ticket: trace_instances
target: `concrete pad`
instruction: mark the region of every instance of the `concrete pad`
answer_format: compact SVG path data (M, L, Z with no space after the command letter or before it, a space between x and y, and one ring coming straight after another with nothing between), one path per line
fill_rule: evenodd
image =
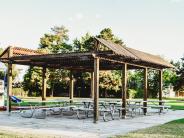
M107 122L103 122L102 117L100 120L97 124L94 124L92 119L87 119L79 120L75 117L77 116L72 117L54 116L49 116L45 119L25 118L20 117L20 115L16 113L12 113L10 117L5 113L4 112L0 112L0 130L26 134L32 134L39 135L58 138L56 137L75 138L97 138L99 137L104 138L115 135L122 134L120 135L125 134L131 131L132 131L153 126L166 123L167 122L177 119L184 118L184 112L183 110L177 111L170 111L165 114L160 114L162 115L157 114L145 116L142 115L134 118L129 118L117 120L115 120Z

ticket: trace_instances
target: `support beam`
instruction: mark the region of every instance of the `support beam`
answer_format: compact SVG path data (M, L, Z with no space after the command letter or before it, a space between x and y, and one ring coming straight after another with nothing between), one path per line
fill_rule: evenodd
M91 72L91 95L90 95L93 100L94 98L94 72Z
M42 101L45 101L46 99L46 91L47 85L46 72L46 67L43 67L42 72Z
M159 101L162 101L162 96L163 82L163 74L162 76L163 72L162 70L159 70ZM162 105L162 102L159 102L159 105Z
M122 118L126 118L126 104L127 92L127 64L123 64L122 71L122 108L125 109L125 110L122 110Z
M144 108L143 109L144 115L148 114L147 113L147 101L148 93L147 95L148 91L147 88L148 90L148 69L146 68L144 68L144 95L143 102L144 100L143 105Z
M72 103L73 101L74 87L74 82L73 71L70 71L70 78L69 91L70 102Z
M11 63L8 63L7 79L7 111L9 116L11 112L11 101L10 97L12 94L12 69L13 71L12 67L13 68ZM9 58L13 56L13 51L12 47L9 47L8 56Z
M12 64L8 64L8 71L7 75L8 79L7 90L7 111L9 115L11 111L11 101L10 97L12 94Z
M97 109L99 109L98 105L99 103L98 99L99 101L99 58L94 58L94 123L98 123L97 122L99 118L99 110Z

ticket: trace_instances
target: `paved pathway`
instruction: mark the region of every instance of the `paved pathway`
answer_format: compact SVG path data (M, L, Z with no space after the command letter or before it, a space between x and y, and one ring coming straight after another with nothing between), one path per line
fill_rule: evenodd
M0 115L0 130L9 131L13 131L17 133L23 133L27 134L32 133L38 135L43 135L52 137L55 136L55 138L59 137L70 138L96 138L101 137L103 138L115 135L127 133L131 131L149 127L161 124L163 124L172 120L183 118L184 118L184 111L180 110L182 111L169 111L168 113L160 115L157 114L148 116L140 116L132 119L132 118L121 120L116 120L107 122L103 122L101 119L98 124L93 124L92 119L88 119L80 120L72 118L54 117L47 117L46 119L24 118L21 117L16 114L12 114L11 116L7 116L6 114L1 112Z

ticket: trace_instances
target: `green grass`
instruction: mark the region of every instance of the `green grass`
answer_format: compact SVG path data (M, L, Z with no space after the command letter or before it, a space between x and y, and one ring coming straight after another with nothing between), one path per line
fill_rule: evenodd
M179 100L175 101L171 100L173 101L169 101L167 104L171 106L171 109L176 110L184 110L184 101L177 101Z
M35 134L31 134L31 131L29 134L25 133L10 132L6 131L1 131L0 129L0 138L54 138L51 136L41 135Z
M119 136L121 135L113 137L114 138L183 138L184 136L184 119L180 119L178 120L172 121L168 123L161 125L148 128L136 131L131 132L125 135Z
M11 132L4 131L0 131L0 138L33 138L33 136L27 135L28 136L21 134L19 134Z

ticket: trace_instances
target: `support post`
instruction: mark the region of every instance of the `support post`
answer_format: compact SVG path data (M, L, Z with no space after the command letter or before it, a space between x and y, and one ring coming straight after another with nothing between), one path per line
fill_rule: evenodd
M10 97L12 94L12 64L8 63L8 75L7 73L8 78L7 91L7 111L9 115L11 111L11 101Z
M92 70L91 75L91 95L90 95L93 100L94 98L94 72Z
M45 101L46 99L46 91L47 86L46 82L47 84L46 73L46 67L43 67L42 72L42 101Z
M143 102L144 100L143 105L144 108L143 109L144 115L148 114L147 113L147 101L148 93L147 95L148 83L148 69L146 68L144 68L144 95Z
M7 110L9 116L11 112L11 101L10 97L12 94L12 63L8 63L8 67L7 78ZM8 55L8 59L9 58L13 56L13 51L12 47L9 47Z
M162 76L163 72L162 70L159 70L159 101L162 101L162 96L163 82L163 74ZM159 105L162 105L162 102L159 102Z
M99 107L98 108L99 105L98 104L99 100L98 102L99 96L99 58L96 58L95 56L94 61L94 123L98 123L97 122L99 118L99 109L98 111Z
M122 71L122 108L125 109L125 110L122 110L122 118L126 118L126 104L127 92L127 64L123 64Z
M73 101L74 87L74 82L73 71L70 71L70 78L69 91L70 102L72 103Z

